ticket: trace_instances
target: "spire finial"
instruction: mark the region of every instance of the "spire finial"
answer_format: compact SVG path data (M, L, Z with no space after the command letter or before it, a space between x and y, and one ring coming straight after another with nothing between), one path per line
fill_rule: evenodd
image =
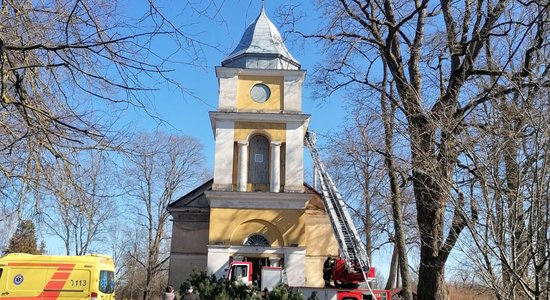
M262 5L260 15L266 15L265 8L265 2L266 1L262 0Z

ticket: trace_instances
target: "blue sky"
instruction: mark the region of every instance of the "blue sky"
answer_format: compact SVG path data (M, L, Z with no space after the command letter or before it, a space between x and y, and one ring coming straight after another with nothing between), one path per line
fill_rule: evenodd
M218 85L215 73L215 67L220 65L223 58L235 48L246 28L260 13L262 1L258 0L247 0L243 1L217 1L219 13L214 18L199 16L188 11L174 16L180 24L190 24L186 29L190 32L196 34L196 38L205 43L215 47L203 46L205 61L199 62L200 66L177 64L169 65L175 70L169 75L193 95L183 94L180 90L167 86L160 86L158 91L153 94L151 100L159 117L168 123L162 126L163 131L190 135L199 139L205 147L205 153L208 163L208 168L213 169L214 140L209 119L208 112L217 109L218 99ZM286 42L286 46L292 54L301 64L303 69L308 71L304 87L303 102L303 112L311 115L310 129L321 132L337 127L342 122L344 113L340 106L338 99L323 102L314 100L312 94L314 87L308 80L311 76L315 63L319 63L322 58L316 45L310 42L298 41ZM277 10L283 5L299 5L299 10L309 10L308 16L299 22L300 30L311 32L315 25L315 10L308 6L311 2L293 1L283 1L267 0L265 4L266 14L278 28L282 27L277 16ZM142 112L129 117L137 127L146 130L151 130L159 125L151 118L144 117ZM173 47L168 42L158 47ZM181 7L173 10L181 13ZM210 17L214 9L210 8ZM169 49L161 49L168 53Z

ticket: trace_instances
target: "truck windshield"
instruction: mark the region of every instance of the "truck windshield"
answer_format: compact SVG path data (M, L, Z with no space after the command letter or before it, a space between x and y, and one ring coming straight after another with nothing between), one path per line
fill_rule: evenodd
M248 266L244 265L236 265L234 266L233 267L232 274L234 279L246 278L248 277L247 270Z
M99 289L102 293L110 294L114 292L115 286L114 272L112 271L101 270L100 272Z

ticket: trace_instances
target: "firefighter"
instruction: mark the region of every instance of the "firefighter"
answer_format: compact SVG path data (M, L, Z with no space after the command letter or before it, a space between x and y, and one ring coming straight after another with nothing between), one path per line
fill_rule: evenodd
M325 282L325 287L332 287L332 285L330 283L331 278L332 274L332 270L335 262L335 259L331 256L329 255L325 261L323 267L323 278Z

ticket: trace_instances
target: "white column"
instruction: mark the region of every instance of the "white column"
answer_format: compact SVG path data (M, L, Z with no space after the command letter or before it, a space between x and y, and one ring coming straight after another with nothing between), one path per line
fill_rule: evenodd
M270 191L273 192L278 193L280 190L280 151L281 143L282 142L279 141L275 142L271 142L271 170L270 187Z
M285 176L284 192L297 192L304 193L303 166L303 159L304 153L303 146L304 130L303 123L299 122L287 122L286 135Z
M239 141L238 144L239 148L238 159L237 191L245 192L247 188L248 155L248 141Z
M215 191L232 191L233 169L234 135L234 121L216 121L215 140L215 148L214 171L214 183L212 189Z

